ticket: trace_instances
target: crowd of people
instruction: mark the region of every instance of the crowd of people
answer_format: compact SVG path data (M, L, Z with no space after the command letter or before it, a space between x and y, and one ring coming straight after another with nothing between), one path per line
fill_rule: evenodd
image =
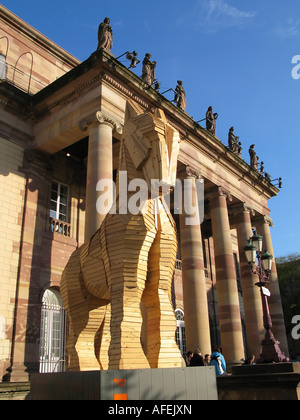
M186 358L186 365L191 367L200 366L214 366L216 370L216 376L223 376L227 375L226 368L226 362L224 357L222 354L222 350L220 346L217 346L214 351L211 355L207 354L203 357L201 353L200 349L195 349L194 352L189 351L186 355L185 360Z
M226 367L226 362L224 357L222 353L222 348L219 346L217 346L214 351L211 355L207 354L203 357L199 348L195 349L194 352L188 351L185 357L186 366L192 366L190 367L201 366L214 366L216 371L216 376L227 376ZM251 355L247 360L241 359L244 365L251 365L255 364L255 356Z

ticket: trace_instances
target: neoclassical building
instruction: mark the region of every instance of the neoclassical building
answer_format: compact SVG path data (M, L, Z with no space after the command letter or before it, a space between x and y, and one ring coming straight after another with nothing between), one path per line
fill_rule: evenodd
M269 200L278 194L278 189L255 168L251 166L210 132L194 121L185 111L169 100L103 48L92 53L84 62L80 62L8 10L0 5L0 190L0 273L0 378L12 381L26 381L32 372L52 372L67 369L68 356L64 348L69 325L60 294L61 274L71 255L99 226L101 219L94 206L97 181L103 178L115 179L127 104L153 116L158 110L163 111L168 123L178 131L181 139L177 170L178 179L204 180L203 223L196 225L185 225L184 217L171 208L177 227L179 245L173 283L173 305L177 320L176 339L183 353L199 346L203 354L210 353L214 345L221 344L228 363L237 363L249 353L259 356L264 332L260 291L255 285L257 278L251 271L245 257L244 248L254 228L263 236L265 249L273 254ZM281 343L282 350L288 355L287 342L276 268L273 264L270 282L270 308L274 325L274 335Z

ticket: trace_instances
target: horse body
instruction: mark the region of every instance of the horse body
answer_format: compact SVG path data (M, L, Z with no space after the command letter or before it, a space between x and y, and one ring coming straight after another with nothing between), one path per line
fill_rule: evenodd
M113 369L121 369L171 367L181 366L182 358L175 341L176 322L171 300L171 286L175 263L177 246L175 224L161 192L154 199L150 193L143 205L143 210L135 214L119 212L107 214L101 226L91 239L73 253L62 275L61 289L62 297L70 320L70 333L67 348L70 359L70 370ZM179 151L179 134L166 121L162 112L155 116L148 114L137 114L130 106L126 113L124 137L121 142L119 164L119 175L121 170L127 172L128 182L135 179L145 179L150 191L151 179L157 179L168 186L175 186L177 159ZM119 209L120 191L117 190L116 209ZM129 191L128 202L133 195Z

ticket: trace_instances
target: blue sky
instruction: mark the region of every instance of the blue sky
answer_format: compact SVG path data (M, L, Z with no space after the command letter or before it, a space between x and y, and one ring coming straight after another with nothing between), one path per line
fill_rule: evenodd
M196 120L203 119L210 104L219 115L217 123L217 137L227 145L228 130L233 125L243 145L243 158L249 163L248 148L254 142L259 159L265 162L265 170L274 178L283 177L283 188L277 197L270 200L269 205L274 223L272 235L276 257L300 252L299 240L300 232L299 212L300 204L299 190L300 160L300 80L292 79L292 58L300 53L300 2L293 0L254 0L247 2L239 0L153 0L149 3L144 0L116 0L60 1L42 2L38 0L2 0L2 4L80 60L85 60L97 48L97 32L99 24L106 17L110 18L114 33L114 44L112 52L116 57L129 50L137 50L141 60L148 51L157 63L156 77L161 81L161 92L175 86L178 79L183 81L187 96L187 112ZM141 70L140 66L133 71L140 76Z

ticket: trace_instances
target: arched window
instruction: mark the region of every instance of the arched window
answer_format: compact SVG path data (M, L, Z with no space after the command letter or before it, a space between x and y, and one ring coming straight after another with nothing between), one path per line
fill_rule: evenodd
M65 313L59 292L53 288L45 290L42 301L41 323L40 336L40 367L39 369L40 373L62 372L64 370L65 362L64 358L65 344Z
M175 313L176 317L177 326L175 339L176 339L177 344L182 354L182 355L186 353L186 344L185 329L184 312L180 309L176 309Z

